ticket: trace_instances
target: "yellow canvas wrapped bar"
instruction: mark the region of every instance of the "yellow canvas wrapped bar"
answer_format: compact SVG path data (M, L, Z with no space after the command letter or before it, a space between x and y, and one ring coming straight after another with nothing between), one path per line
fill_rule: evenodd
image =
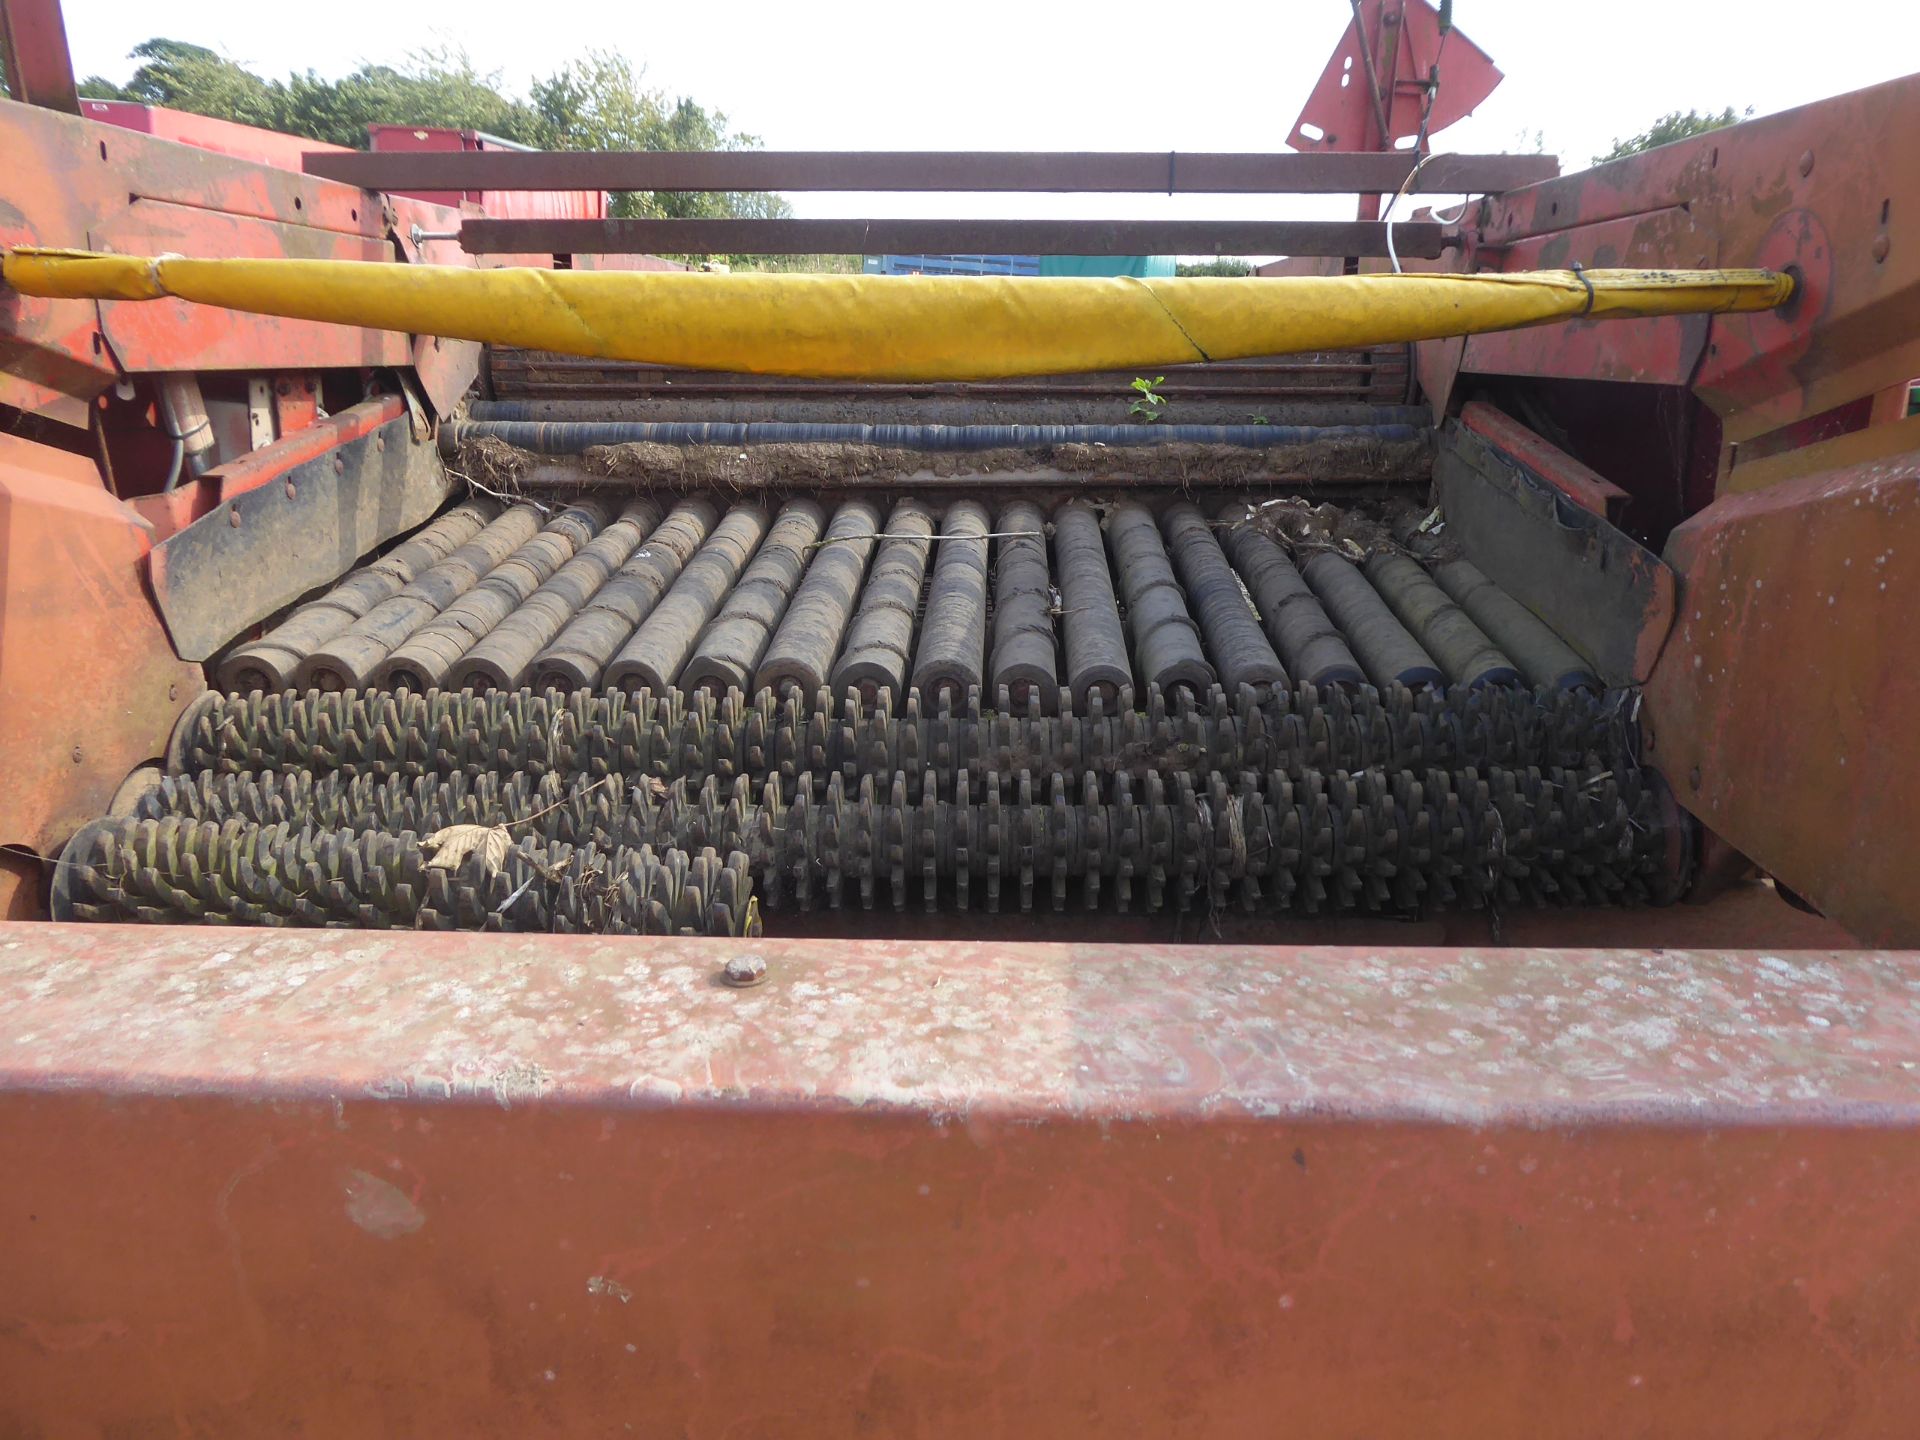
M1791 277L1763 270L1653 271L1616 270L1263 278L1035 278L555 271L288 259L142 258L22 247L5 255L3 276L14 289L32 296L132 300L172 297L254 313L470 340L592 357L713 370L828 378L937 381L1127 369L1376 345L1519 328L1584 316L1607 318L1765 310L1791 296Z

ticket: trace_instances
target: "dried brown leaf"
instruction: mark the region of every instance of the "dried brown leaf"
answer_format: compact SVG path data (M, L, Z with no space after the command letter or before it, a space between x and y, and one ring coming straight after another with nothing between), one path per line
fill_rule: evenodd
M511 846L511 838L506 826L486 826L471 824L455 824L424 837L420 844L431 855L426 868L457 871L470 857L477 855L485 874L491 875L501 870Z

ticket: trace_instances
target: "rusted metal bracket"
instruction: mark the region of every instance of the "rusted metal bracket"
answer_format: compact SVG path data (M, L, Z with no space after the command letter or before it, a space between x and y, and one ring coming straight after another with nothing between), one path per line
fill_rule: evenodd
M1645 680L1673 624L1676 599L1675 574L1661 559L1514 455L1455 420L1443 427L1434 462L1435 482L1448 523L1447 534L1488 577L1535 613L1587 660L1609 685L1636 684Z
M434 445L412 443L409 414L402 409L378 426L292 467L273 479L230 498L156 547L149 562L155 601L178 653L187 660L204 660L245 630L314 588L338 577L378 544L430 517L453 487Z

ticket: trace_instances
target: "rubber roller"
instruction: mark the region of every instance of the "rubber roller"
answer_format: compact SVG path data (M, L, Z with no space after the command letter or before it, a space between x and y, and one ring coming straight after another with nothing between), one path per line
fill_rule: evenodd
M1231 692L1250 685L1258 695L1288 684L1287 674L1248 602L1239 580L1205 518L1195 506L1182 502L1169 508L1162 523L1178 577L1192 607L1197 610L1200 628L1221 680Z
M1382 688L1396 684L1411 687L1445 684L1445 674L1360 571L1346 559L1331 551L1323 551L1309 558L1302 567L1302 575L1342 633L1373 684Z
M782 695L794 689L810 697L827 685L832 661L838 655L859 595L880 526L880 511L862 499L841 504L755 674L753 690L769 689Z
M1014 713L1026 713L1036 704L1041 713L1053 714L1058 702L1057 644L1053 620L1053 592L1048 569L1045 521L1037 505L1018 501L1001 509L996 525L1001 534L995 542L994 574L993 641L989 666L989 696L997 697L1004 690Z
M368 682L379 687L421 689L441 687L460 658L524 603L604 525L607 517L605 507L588 502L567 508L457 600L416 632L371 671Z
M718 512L703 500L683 500L533 662L534 686L541 689L573 690L598 684L610 661L655 607L708 536Z
M950 503L942 520L912 680L927 704L937 707L942 699L963 703L969 691L984 683L990 520L984 505L969 499Z
M1417 562L1403 554L1382 551L1369 559L1366 574L1401 620L1446 671L1451 681L1471 687L1516 683L1520 676L1511 662Z
M292 684L301 663L318 648L362 618L376 605L398 594L409 582L468 542L501 513L499 504L478 496L454 506L402 544L347 577L320 599L302 607L259 640L234 651L215 668L216 683L228 691L281 690Z
M825 520L823 509L812 500L798 499L785 504L746 570L701 635L679 681L683 689L747 689L809 561Z
M1205 658L1198 627L1192 619L1162 541L1152 512L1136 502L1115 506L1106 519L1107 538L1127 605L1126 625L1132 636L1136 675L1141 682L1169 690L1184 687L1202 694L1217 681L1215 671Z
M615 688L663 690L674 683L708 621L714 616L768 529L769 518L762 506L740 505L731 509L608 669L606 683Z
M159 806L204 798L180 786L152 797L151 817L110 823L146 864L101 866L134 893L233 915L235 899L301 917L342 908L329 883L311 886L304 856L251 882L233 863L232 844L256 823L221 811L287 814L264 830L309 829L360 845L362 875L389 862L377 849L379 835L463 824L509 827L552 857L574 844L600 850L738 854L757 873L766 905L870 905L887 889L899 909L916 889L929 910L983 879L989 910L1012 888L1025 911L1044 887L1062 909L1071 883L1111 882L1116 903L1126 906L1131 876L1146 880L1145 908L1348 909L1413 913L1446 906L1649 898L1666 849L1652 795L1634 775L1580 768L1390 771L1145 775L1118 779L1106 795L1092 773L989 775L981 787L956 784L949 799L925 776L802 774L789 801L777 782L679 780L664 788L516 775L442 781L399 776L376 785L324 783L284 800L274 782L235 784L213 794L207 820L170 815ZM307 896L277 892L275 878L291 874ZM419 894L413 870L393 876ZM166 874L159 885L145 880L148 865ZM347 867L327 866L326 883Z
M168 767L177 773L446 774L510 770L642 774L665 780L706 773L764 776L830 768L855 776L907 768L917 775L935 762L943 794L960 778L1033 766L1117 775L1204 769L1305 772L1382 765L1392 768L1574 765L1592 754L1614 769L1633 764L1608 696L1576 691L1541 694L1509 688L1305 687L1261 701L1215 689L1199 704L1185 690L1170 697L1150 688L1134 706L1100 716L1012 717L969 709L948 719L924 714L916 691L897 696L890 710L830 694L821 697L659 692L425 692L205 694L188 708L168 745Z
M534 536L543 522L540 510L531 504L513 506L441 561L428 568L389 599L379 603L346 630L309 655L296 669L296 685L331 690L362 687L376 665Z
M1084 715L1097 698L1104 712L1111 714L1119 704L1121 693L1133 685L1126 640L1108 566L1099 515L1090 505L1077 501L1062 506L1054 516L1054 558L1059 581L1068 688L1073 708Z
M1314 685L1357 684L1366 678L1351 649L1293 562L1271 536L1245 520L1243 505L1224 508L1219 518L1229 524L1224 533L1224 546L1258 607L1261 623L1291 677Z
M1600 689L1600 681L1582 658L1544 623L1468 561L1458 560L1435 566L1432 573L1438 584L1521 670L1530 684L1556 689Z
M528 680L536 656L613 575L659 521L659 508L652 501L638 500L627 505L620 517L580 550L464 656L453 671L453 688L517 688Z
M306 823L257 825L164 819L98 821L82 828L65 847L52 898L57 919L171 924L189 922L269 926L721 935L755 934L747 857L628 847L544 845L528 838L511 842L495 866L474 857L451 869L429 867L430 850L416 833L318 829Z
M886 539L881 542L865 589L848 632L845 649L833 667L830 684L836 697L851 689L870 704L886 689L897 702L905 698L911 641L934 530L933 515L923 501L907 500L898 503L887 520Z

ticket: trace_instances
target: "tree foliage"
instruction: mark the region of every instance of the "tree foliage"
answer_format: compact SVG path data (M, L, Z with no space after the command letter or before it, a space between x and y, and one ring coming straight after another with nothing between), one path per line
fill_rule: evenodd
M757 137L732 131L724 114L644 85L642 75L622 56L594 51L531 83L525 100L506 94L499 73L482 74L459 50L416 51L401 67L366 64L339 80L327 80L311 70L278 79L263 77L204 46L156 37L130 52L139 65L125 86L91 76L80 85L81 95L163 106L355 148L366 148L370 123L472 129L535 148L589 150L734 150L758 147ZM772 194L642 193L614 194L609 207L614 215L658 218L779 217L791 213L785 201Z
M1182 277L1242 277L1252 275L1254 266L1248 260L1231 257L1221 257L1202 262L1176 262L1176 275Z
M1594 157L1594 163L1599 164L1636 154L1689 137L1734 125L1753 114L1751 105L1737 114L1731 106L1720 112L1701 114L1691 110L1684 112L1675 111L1659 117L1648 130L1624 139L1615 139L1609 150Z

